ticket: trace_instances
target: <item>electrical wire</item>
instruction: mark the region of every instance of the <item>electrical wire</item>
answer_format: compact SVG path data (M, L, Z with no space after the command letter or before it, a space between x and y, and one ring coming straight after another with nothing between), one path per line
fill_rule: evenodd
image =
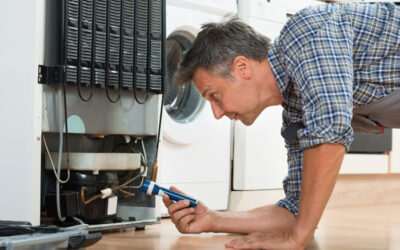
M164 96L163 94L161 98L160 113L159 121L158 132L156 142L155 156L155 160L153 166L151 175L150 179L155 182L157 178L158 166L157 162L158 156L159 145L161 132L162 119L163 109L164 100Z
M65 130L65 134L66 146L65 150L66 154L67 168L69 171L69 163L70 165L69 156L69 143L68 137L69 139L68 125L67 106L66 89L65 84L63 85L64 99L64 114ZM64 130L61 130L61 134L62 132Z
M144 177L143 177L140 184L136 186L126 186L126 188L137 189L137 188L141 188L143 184L144 180Z
M68 227L64 227L63 230L64 231L79 230L87 230L89 229L89 225L87 224L79 224L77 225L76 225ZM76 218L78 217L74 217L72 218Z
M69 164L68 141L68 135L67 112L66 89L67 78L65 73L63 79L64 81L63 88L64 89L58 88L58 98L59 102L58 104L59 110L58 114L59 120L59 134L60 138L59 143L59 151L57 169L57 173L56 177L59 177L61 172L61 165L63 141L63 128L62 105L62 90L63 90L64 104L64 115L66 130L66 141L67 163L68 177L66 181L68 181L70 176L69 173ZM60 178L58 178L56 182L56 207L58 219L62 222L66 221L66 217L63 217L61 213L60 198L60 181L59 183ZM61 46L64 47L66 43L66 37L68 37L67 21L67 17L65 15L62 20L63 22L63 26L65 34ZM64 9L68 9L68 4L66 0L64 3ZM67 65L67 59L64 54L64 65ZM46 148L51 160L51 157L46 143ZM54 163L52 163L53 169L54 171Z
M57 173L55 166L53 161L49 150L47 144L44 133L43 136L42 134L44 144L49 158L50 162L51 163L54 174L58 182L64 184L68 182L70 178L70 171L68 168L67 173L67 178L66 180L62 180Z
M160 111L159 124L157 138L156 148L155 157L156 162L158 158L159 141L160 143L161 128L162 120L163 110L164 98L164 94L162 94L161 97L161 104Z
M116 151L118 147L123 146L127 146L131 151L131 152L135 153L140 154L142 163L145 165L147 165L147 156L145 156L146 154L145 149L143 143L142 146L144 150L144 154L141 152L132 147L133 146L129 143L125 142L122 143L120 143L115 146L112 150L112 152L114 152Z
M59 138L60 136L59 143L59 152L57 166L57 175L60 176L61 172L61 163L63 148L63 121L61 99L62 99L61 88L59 88L58 91L58 97L59 102L58 104L59 110L58 114L59 120ZM66 217L63 217L61 212L60 197L60 183L58 180L56 183L56 203L57 213L58 219L62 222L66 221ZM65 95L65 87L64 89L64 97ZM65 98L64 101L65 103Z
M136 176L122 184L112 189L112 190L119 189L124 186L126 186L134 181L140 177L144 177L142 176L147 170L147 166L144 166L142 171Z
M142 155L144 163L144 164L147 168L147 157L146 150L144 145L144 141L142 137L141 141L143 153Z
M64 228L65 231L72 230L80 229L87 230L89 227L89 225L84 222L84 221L79 218L74 216L74 217L71 218L76 221L79 224L77 225Z
M138 138L135 140L135 144L137 144L137 140L141 140L142 151L144 152L141 152L135 149L128 143L127 142L128 147L133 151L131 152L139 153L141 156L142 163L147 167L147 157L146 150L144 144L144 139L142 138Z
M72 216L73 220L74 220L80 224L82 225L86 225L86 223L85 223L79 218L74 216L73 218Z

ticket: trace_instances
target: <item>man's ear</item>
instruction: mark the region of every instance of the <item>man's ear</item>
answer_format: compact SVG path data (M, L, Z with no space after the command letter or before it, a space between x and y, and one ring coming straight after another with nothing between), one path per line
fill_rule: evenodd
M251 74L251 67L250 62L248 58L243 56L238 56L234 58L232 66L232 74L236 76L237 77L248 79L250 78Z

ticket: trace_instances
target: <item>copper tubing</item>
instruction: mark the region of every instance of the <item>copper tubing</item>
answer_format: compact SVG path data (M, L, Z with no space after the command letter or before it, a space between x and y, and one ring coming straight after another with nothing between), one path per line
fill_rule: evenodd
M154 164L152 173L151 177L151 181L156 182L158 168L157 161L157 159Z

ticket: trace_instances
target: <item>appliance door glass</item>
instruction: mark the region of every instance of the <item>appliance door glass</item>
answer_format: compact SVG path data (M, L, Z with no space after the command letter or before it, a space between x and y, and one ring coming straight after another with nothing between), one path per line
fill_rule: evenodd
M168 114L172 119L174 121L181 124L190 123L196 119L204 106L204 100L200 95L192 82L182 85L177 84L172 80L177 70L179 65L187 51L190 49L195 38L193 34L187 31L179 30L174 32L168 37L166 42L167 54L167 79L164 98L164 107Z

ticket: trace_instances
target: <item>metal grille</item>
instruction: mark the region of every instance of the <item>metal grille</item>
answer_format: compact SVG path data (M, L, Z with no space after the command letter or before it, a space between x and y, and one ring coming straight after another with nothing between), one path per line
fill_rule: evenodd
M62 20L57 22L61 25L59 37L59 41L54 41L54 45L59 42L61 51L55 51L57 46L50 46L47 54L55 54L59 63L58 67L62 67L65 75L64 79L68 84L106 88L135 89L159 94L163 92L163 88L165 72L164 52L165 42L165 0L65 0L63 1L49 1L53 9L60 12L51 14L52 18ZM46 83L44 79L41 83Z

